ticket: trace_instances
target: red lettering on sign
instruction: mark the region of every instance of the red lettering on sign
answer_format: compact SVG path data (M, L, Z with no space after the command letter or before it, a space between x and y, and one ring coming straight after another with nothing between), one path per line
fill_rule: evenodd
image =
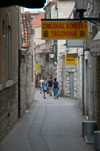
M87 30L87 23L66 23L66 29L85 29L86 28Z
M77 36L77 34L75 30L74 32L74 36Z
M63 36L73 37L77 36L77 35L76 31L51 31L52 35L52 36L59 37L65 37Z
M61 24L57 23L45 23L47 24L43 23L43 29L64 29L64 23L59 23Z
M43 24L43 29L47 28L46 27L46 24Z

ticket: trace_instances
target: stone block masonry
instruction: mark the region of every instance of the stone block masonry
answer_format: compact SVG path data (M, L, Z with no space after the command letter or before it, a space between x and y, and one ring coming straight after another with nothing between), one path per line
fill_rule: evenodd
M4 137L13 127L17 121L18 119L18 88L17 84L13 85L12 87L6 88L1 91L0 92L0 142Z
M98 103L96 105L97 107L95 112L97 112L97 121L98 129L100 129L100 56L97 56L97 62L96 60L97 64L96 62L97 67L96 71L97 69L96 74L96 91L98 92L94 92L98 94L96 94L97 96L97 100L94 101Z

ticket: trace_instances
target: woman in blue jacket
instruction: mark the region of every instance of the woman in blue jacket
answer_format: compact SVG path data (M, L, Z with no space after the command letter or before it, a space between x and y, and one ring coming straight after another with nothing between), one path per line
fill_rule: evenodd
M58 93L59 83L58 83L56 78L55 77L53 84L54 95L54 99L56 99L57 98L58 100Z

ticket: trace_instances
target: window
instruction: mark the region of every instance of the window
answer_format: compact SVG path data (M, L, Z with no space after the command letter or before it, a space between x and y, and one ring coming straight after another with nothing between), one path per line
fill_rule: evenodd
M49 19L51 19L51 8L48 13L49 13Z
M5 36L5 21L3 19L2 25L3 31L2 29L3 33L3 36Z
M46 13L45 14L45 19L51 19L51 9L48 9L50 10Z
M6 76L8 76L8 80L12 79L11 78L11 43L10 45L11 41L11 30L9 26L8 25L7 32L7 71L8 75Z

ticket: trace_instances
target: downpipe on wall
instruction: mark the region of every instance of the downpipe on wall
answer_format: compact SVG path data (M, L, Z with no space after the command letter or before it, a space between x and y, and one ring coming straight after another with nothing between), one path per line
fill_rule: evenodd
M84 116L84 48L83 46L83 51L82 64L82 113Z

